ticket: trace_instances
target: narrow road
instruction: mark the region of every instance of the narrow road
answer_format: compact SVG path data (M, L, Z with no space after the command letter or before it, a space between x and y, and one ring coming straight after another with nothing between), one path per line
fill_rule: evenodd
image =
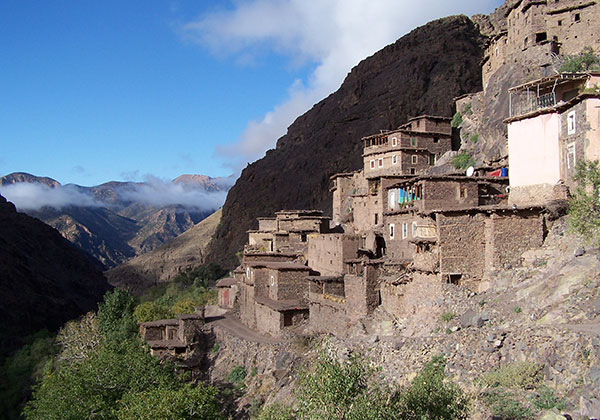
M207 318L207 325L209 325L221 328L227 331L233 335L244 340L264 344L278 344L286 342L286 340L276 338L260 334L244 325L236 318L228 314L222 315L224 316L213 318Z

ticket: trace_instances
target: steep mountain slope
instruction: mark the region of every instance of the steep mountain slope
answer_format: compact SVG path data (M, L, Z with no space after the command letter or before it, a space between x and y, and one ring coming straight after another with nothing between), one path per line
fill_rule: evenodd
M465 93L481 90L481 63L484 39L471 20L464 16L454 16L432 22L415 30L357 65L349 74L339 89L296 120L288 129L288 133L278 140L276 149L268 151L265 157L246 167L226 198L222 221L209 247L208 259L230 268L236 263L235 252L242 248L248 230L256 217L269 215L283 208L315 208L330 212L329 177L335 173L361 168L361 137L386 129L396 128L409 117L421 114L432 114L449 116L453 115L453 98Z
M14 173L0 178L1 185L5 186L21 183L40 184L52 188L64 188L67 196L77 193L86 195L94 205L79 206L74 199L72 205L64 205L59 208L47 206L34 210L24 209L28 214L41 220L60 231L62 235L82 250L95 257L107 268L113 267L135 256L154 249L173 239L212 213L217 206L203 203L194 203L185 206L181 205L160 204L160 193L174 194L172 188L189 197L195 194L225 194L226 186L212 178L204 175L183 175L168 183L160 184L157 191L152 190L153 186L146 183L120 182L110 182L91 187L72 185L61 186L59 182L49 178L43 178L24 173Z
M17 344L19 338L43 328L56 329L65 322L95 308L96 304L110 287L99 269L99 265L90 258L79 251L54 229L36 219L16 211L12 204L0 195L0 348L7 349Z
M168 243L151 251L134 258L109 270L105 273L110 284L122 288L138 293L155 284L171 280L180 272L198 265L202 264L205 254L205 250L221 219L221 209L214 213Z

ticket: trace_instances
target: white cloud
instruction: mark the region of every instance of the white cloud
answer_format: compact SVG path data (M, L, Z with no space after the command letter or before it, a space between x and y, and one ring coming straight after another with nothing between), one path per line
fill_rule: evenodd
M18 210L36 210L44 206L47 206L59 209L72 205L87 207L97 207L103 205L97 202L91 194L79 190L78 187L72 185L60 186L53 188L37 183L17 183L3 186L0 186L0 194L10 201L14 203Z
M182 28L185 34L218 54L235 54L241 61L250 62L253 54L259 54L265 50L288 56L295 64L310 62L316 66L306 82L297 81L289 90L288 98L281 104L277 105L260 120L249 122L238 142L219 147L216 154L228 157L237 157L237 167L260 157L268 149L274 147L276 141L296 117L300 115L321 99L337 89L350 69L361 60L394 41L414 28L431 20L453 14L490 13L502 0L426 0L419 2L408 0L249 0L236 2L233 9L218 11L203 16L198 20L187 24Z

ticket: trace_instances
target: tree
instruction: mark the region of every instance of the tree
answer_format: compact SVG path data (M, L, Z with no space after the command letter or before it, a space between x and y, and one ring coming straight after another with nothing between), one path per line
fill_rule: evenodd
M595 70L600 70L600 57L594 53L593 49L588 46L583 49L579 54L573 55L567 55L563 57L563 62L560 71L574 73Z
M217 391L211 386L201 384L195 387L187 384L178 390L159 388L144 392L127 394L120 403L120 407L117 413L118 420L218 420L223 418L220 411L220 404L217 398Z
M91 352L100 344L102 338L99 330L97 316L95 312L90 312L76 320L68 321L59 331L56 340L62 347L57 359L69 362L74 362L82 360L88 357Z
M169 319L175 316L172 310L165 306L152 301L142 303L135 308L134 313L134 318L138 323L165 319Z
M135 299L128 293L118 289L105 293L103 302L99 304L98 314L97 316L99 325L99 329L105 339L123 340L137 335L138 328L137 324L133 318L133 314L135 306Z
M578 164L576 171L575 179L578 184L572 197L569 202L569 225L572 230L588 241L600 246L600 170L598 161L589 161Z

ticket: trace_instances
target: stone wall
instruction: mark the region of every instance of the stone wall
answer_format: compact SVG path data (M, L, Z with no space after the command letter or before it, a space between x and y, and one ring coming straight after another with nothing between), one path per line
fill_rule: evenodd
M455 273L478 278L482 278L484 273L485 263L483 256L485 251L485 236L484 232L485 222L485 216L481 214L459 214L455 215L451 214L438 214L437 221L439 240L440 264L440 273Z
M307 277L310 271L307 267L307 270L282 270L268 269L268 280L269 284L268 289L268 294L264 295L274 300L282 300L305 299L307 298L308 288L309 287Z
M432 180L423 180L423 194L422 207L423 211L428 211L441 209L448 210L474 207L479 204L478 191L478 185L476 181L468 181L464 182L454 181Z
M341 234L333 234L313 235L309 236L308 251L307 255L309 267L314 270L325 276L344 274L344 260L356 258L359 244L359 237L356 235Z
M410 213L398 213L394 214L385 214L385 228L386 256L393 261L400 261L413 258L415 254L415 245L408 241L415 239L419 226L433 225L435 223L429 218ZM393 224L394 237L391 236Z
M254 287L243 283L238 286L240 286L240 316L241 322L250 328L256 328L256 315L255 310Z
M275 336L279 335L283 326L283 315L279 312L268 307L268 306L256 303L256 327L258 331L264 333Z
M489 218L489 222L492 226L492 242L486 245L492 247L493 259L491 262L492 267L486 267L487 271L493 268L502 268L508 264L513 267L521 265L521 256L524 251L537 248L542 245L545 237L545 230L544 217L537 212L523 212L516 214L499 215L494 214Z

